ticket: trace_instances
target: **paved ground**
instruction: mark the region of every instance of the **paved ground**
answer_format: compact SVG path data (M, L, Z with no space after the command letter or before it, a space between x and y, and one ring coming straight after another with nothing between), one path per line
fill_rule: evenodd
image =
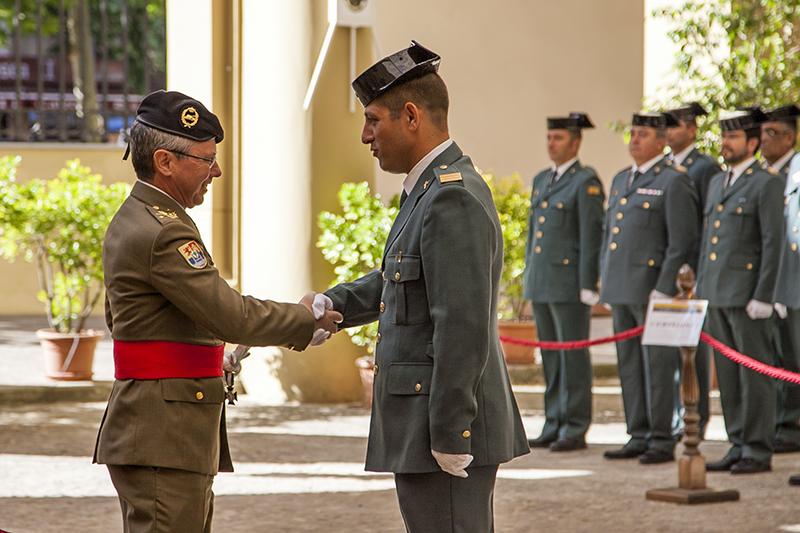
M595 417L587 450L562 454L540 449L501 467L495 498L497 532L761 532L800 532L800 489L786 485L787 476L800 471L800 454L776 456L772 473L751 476L709 475L708 486L738 489L742 495L739 502L686 506L645 500L646 490L677 485L677 464L643 466L634 461L614 462L602 459L602 452L626 441L617 386L610 382L597 384L595 399ZM228 412L231 442L237 473L219 475L214 487L217 495L214 530L228 532L403 532L391 477L362 471L369 412L357 405L258 405L246 396ZM0 529L13 533L122 531L119 508L105 468L91 463L91 452L105 402L2 403L0 405ZM30 374L40 358L32 331L36 321L0 320L0 385L20 390L53 385ZM540 387L526 386L516 390L527 430L535 436L543 424ZM720 415L714 416L702 452L712 460L721 457L727 448ZM96 377L110 377L110 367L102 358L105 345L95 366ZM54 390L64 389L81 386L58 384Z

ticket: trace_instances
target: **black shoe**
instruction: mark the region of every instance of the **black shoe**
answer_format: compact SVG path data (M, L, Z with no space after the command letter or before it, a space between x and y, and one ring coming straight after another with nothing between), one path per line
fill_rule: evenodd
M580 440L566 437L562 437L550 444L549 449L554 452L561 452L586 449L587 447L585 440L580 438Z
M780 454L800 452L800 443L791 442L783 440L775 440L773 448L773 453Z
M726 471L730 471L732 466L737 463L740 459L727 455L720 460L714 462L710 462L706 464L706 471L717 472Z
M740 459L737 463L732 466L730 470L731 474L750 474L771 471L771 460L761 461L749 457Z
M655 449L649 449L637 458L641 464L656 464L674 461L674 453Z
M643 454L646 450L627 445L617 450L609 450L604 452L604 457L608 459L629 459L638 457Z
M789 477L788 483L789 485L800 486L800 475L793 475Z
M530 448L546 448L550 446L550 444L556 441L556 437L547 437L543 435L535 439L529 439L528 442Z

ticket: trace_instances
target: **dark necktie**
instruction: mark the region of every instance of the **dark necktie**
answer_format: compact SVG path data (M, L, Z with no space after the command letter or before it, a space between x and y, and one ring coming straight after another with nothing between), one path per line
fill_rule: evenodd
M727 174L724 184L723 188L723 192L725 192L729 186L730 186L733 179L733 172L731 169Z
M637 169L636 171L632 172L630 177L629 179L628 188L630 189L636 181L641 174Z
M557 176L557 169L552 169L548 179L548 187L550 186L558 180L556 180Z
M401 194L401 196L399 202L399 207L403 207L402 206L408 197L408 195L404 189Z

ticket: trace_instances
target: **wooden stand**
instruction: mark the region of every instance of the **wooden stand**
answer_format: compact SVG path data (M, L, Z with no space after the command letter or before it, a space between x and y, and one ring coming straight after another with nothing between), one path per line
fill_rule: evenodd
M699 390L695 362L696 347L680 347L682 361L681 400L685 410L683 418L684 422L684 451L678 462L678 471L679 487L673 488L647 490L646 498L650 500L689 504L731 501L739 500L740 495L737 490L706 488L706 461L700 451L699 423L700 417L697 410L699 398ZM692 299L695 284L695 274L689 265L683 265L679 271L677 283L680 292L676 298L685 300Z

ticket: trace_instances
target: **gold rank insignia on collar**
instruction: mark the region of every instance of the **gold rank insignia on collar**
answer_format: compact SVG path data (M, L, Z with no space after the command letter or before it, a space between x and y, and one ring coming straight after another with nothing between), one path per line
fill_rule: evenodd
M166 218L177 219L178 215L174 212L166 208L162 209L158 206L151 206L156 211L156 215L161 219Z

